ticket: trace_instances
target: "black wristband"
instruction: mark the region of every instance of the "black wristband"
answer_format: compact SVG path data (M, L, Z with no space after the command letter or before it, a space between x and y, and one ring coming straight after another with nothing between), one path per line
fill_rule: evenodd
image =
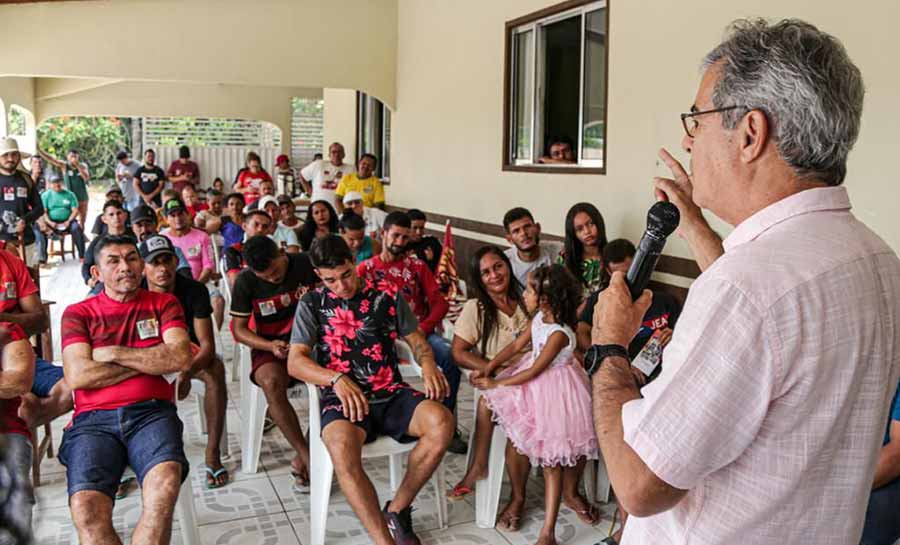
M593 376L600 367L603 361L609 357L621 357L630 362L628 351L625 347L620 345L611 344L609 345L592 345L586 352L584 358L584 364L586 372L589 376Z
M343 373L338 372L330 381L330 386L333 388L339 380L340 380L346 375Z

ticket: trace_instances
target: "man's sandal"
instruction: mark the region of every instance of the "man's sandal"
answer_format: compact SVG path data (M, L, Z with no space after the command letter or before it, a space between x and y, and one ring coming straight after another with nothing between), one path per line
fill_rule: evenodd
M217 470L214 470L208 467L204 467L207 474L207 478L205 482L205 488L208 490L220 488L228 484L228 470L224 466ZM224 474L225 476L225 480L219 484L218 479Z

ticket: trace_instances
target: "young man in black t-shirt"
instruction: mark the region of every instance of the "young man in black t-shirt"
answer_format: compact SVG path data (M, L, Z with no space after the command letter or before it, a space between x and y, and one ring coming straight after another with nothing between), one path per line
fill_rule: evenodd
M139 196L143 199L144 203L154 208L159 208L162 204L160 193L163 191L167 178L165 173L159 166L155 165L155 152L151 149L147 149L144 155L144 164L136 171L134 179L134 187Z
M351 251L342 237L332 235L315 241L310 251L312 261L325 287L306 294L298 305L291 338L289 369L292 376L320 387L322 439L332 459L338 480L352 508L375 543L419 544L411 524L411 504L444 456L455 430L453 414L440 402L450 394L449 383L436 364L433 352L412 311L404 298L359 277ZM410 454L407 473L393 498L380 510L377 496L361 465L362 444L375 440L381 434L402 442L418 439L418 443ZM422 370L424 392L417 391L404 382L399 370L395 342L399 335L406 339Z
M221 461L220 445L224 427L224 421L227 399L224 364L216 353L212 319L212 308L209 293L205 285L181 274L176 273L178 262L174 246L168 238L160 235L151 235L140 244L139 251L145 263L144 273L148 289L152 292L171 293L177 298L183 309L188 333L192 344L192 358L191 370L180 373L177 393L179 400L184 399L190 391L191 377L203 381L206 390L204 410L207 426L208 439L206 450L206 487L210 489L224 486L228 481L228 473Z
M248 268L237 275L232 293L231 311L234 337L239 342L251 347L251 380L263 390L269 405L269 415L297 453L291 464L291 470L297 485L304 488L308 485L309 451L307 441L303 435L297 416L287 397L287 390L291 381L286 368L291 328L294 315L300 296L317 283L317 277L306 254L283 254L272 239L265 235L257 235L246 240L243 245L243 256ZM254 331L249 326L251 315L254 321Z
M233 290L236 276L247 267L243 255L243 242L238 242L225 249L224 254L226 278L230 286ZM264 211L260 210L255 210L250 212L244 217L242 226L247 239L268 233L273 221L271 217Z

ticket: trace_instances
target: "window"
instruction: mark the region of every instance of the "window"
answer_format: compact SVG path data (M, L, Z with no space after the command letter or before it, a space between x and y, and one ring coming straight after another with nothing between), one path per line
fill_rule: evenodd
M372 153L378 160L375 173L386 184L390 184L390 153L391 119L390 110L382 104L379 100L364 93L358 91L357 96L357 160L363 153Z
M606 173L606 124L608 8L606 0L571 0L506 23L506 53L505 57L503 170L543 172Z
M324 100L294 97L292 101L291 150L291 163L297 167L303 167L311 162L316 153L322 153L323 147L324 126L323 119Z

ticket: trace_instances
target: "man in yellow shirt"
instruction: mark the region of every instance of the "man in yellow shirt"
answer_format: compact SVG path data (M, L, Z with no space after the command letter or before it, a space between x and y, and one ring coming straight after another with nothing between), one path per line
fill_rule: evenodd
M336 196L336 207L339 212L343 212L343 197L350 192L357 192L361 194L364 207L376 207L384 210L385 200L383 186L380 180L373 174L378 161L374 155L366 153L361 156L357 165L357 172L347 174L341 179L335 192Z

